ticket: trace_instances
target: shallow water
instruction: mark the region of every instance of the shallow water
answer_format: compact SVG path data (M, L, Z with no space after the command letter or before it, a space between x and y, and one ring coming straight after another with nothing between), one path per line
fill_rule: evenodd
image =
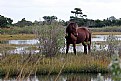
M31 39L33 40L8 40L8 44L31 44L31 45L39 43L40 42L36 39Z
M97 79L98 75L96 74L66 74L64 75L60 75L58 79L56 80L59 81L97 81ZM39 76L32 76L28 78L25 78L21 81L55 81L55 80L57 77L57 75L51 75L49 76L43 75ZM102 76L104 81L113 81L109 75L100 75ZM10 78L6 81L19 81L17 80L16 80L15 76L14 78ZM3 81L2 77L0 80L1 81Z
M4 41L0 41L0 44L33 44L31 45L39 43L38 39L32 39L30 40L10 40ZM106 40L109 35L94 35L93 39L92 37L92 42L97 41L106 41ZM114 35L119 39L117 40L121 40L121 35Z
M33 53L31 54L37 53L40 51L38 50L26 50L28 49L25 49L29 47L27 46L26 45L34 45L39 43L38 39L32 39L30 40L15 40L1 41L0 43L3 44L13 44L20 45L24 45L26 46L20 46L22 47L18 46L20 47L16 47L16 49L12 50L7 51L10 53L24 54L22 53ZM96 50L99 50L106 49L104 50L108 49L108 45L106 45L102 46L104 45L94 44L94 42L101 41L102 42L107 40L107 37L110 35L94 35L94 37L92 39L92 46L91 44L92 47L90 48L94 48L94 46ZM80 44L76 46L77 52L83 52L84 49L82 45ZM119 41L120 39L121 41L121 35L115 35ZM70 44L69 52L73 52L73 48ZM65 52L66 47L65 47L61 49L60 48L60 52Z

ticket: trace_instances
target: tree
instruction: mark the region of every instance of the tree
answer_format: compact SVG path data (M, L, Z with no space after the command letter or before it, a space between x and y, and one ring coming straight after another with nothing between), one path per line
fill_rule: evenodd
M117 19L113 16L112 16L107 19L111 20L112 21Z
M75 8L74 10L76 11L71 11L71 13L75 14L75 17L78 17L79 14L82 15L82 10L79 8Z
M15 25L20 27L29 26L33 25L34 24L30 21L28 21L24 18L22 18L22 20L17 22L16 24L15 22Z
M11 18L7 18L7 21L8 25L12 25L13 20Z
M76 16L70 16L70 21L74 21L75 22L79 24L77 25L84 25L85 23L85 19L83 18L88 16L83 14L81 9L79 8L75 8L73 12L72 10L71 13L72 13Z
M52 22L57 20L57 17L55 16L45 16L43 17L44 21L48 24L51 24Z
M83 14L81 9L79 8L75 8L73 12L72 10L71 13L75 14L75 18L74 16L70 16L71 19L77 19L81 17L81 18L86 17L88 16Z
M36 20L32 23L35 25L42 25L44 23L42 21L38 21Z
M102 21L98 19L96 20L95 21L95 27L101 27L105 26L103 22L104 21Z
M121 19L120 17L118 21L117 19L117 25L120 26L121 26Z
M5 17L0 15L0 27L4 28L2 27L9 27L7 26L12 25L13 20L10 18Z

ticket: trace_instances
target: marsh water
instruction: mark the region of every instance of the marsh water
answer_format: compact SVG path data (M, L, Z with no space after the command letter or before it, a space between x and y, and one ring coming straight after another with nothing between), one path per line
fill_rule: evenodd
M53 75L47 76L43 75L39 76L31 76L27 78L25 78L21 80L18 81L55 81L56 78L56 81L97 81L98 77L98 74L62 74L64 75L60 75L57 79L57 75ZM105 74L106 75L102 75L102 76L104 80L105 81L113 81L110 76ZM17 81L18 79L17 80L14 76L14 78L10 78L6 80L3 80L1 77L0 81Z
M1 44L7 44L14 45L12 44L19 45L23 45L21 46L16 46L16 48L12 50L7 51L10 53L18 54L29 53L30 53L34 54L39 52L39 50L35 50L31 49L31 50L26 49L30 47L27 45L37 45L39 43L38 39L32 39L30 40L14 40L0 41ZM94 49L99 50L106 49L104 50L108 49L108 45L104 44L106 45L101 45L98 43L97 45L96 42L101 42L106 41L109 36L110 35L94 35L92 38L92 43L91 48L96 48ZM82 44L79 44L76 46L77 52L83 52L84 49L83 48ZM121 40L121 35L116 35L114 36L118 39L116 40ZM69 52L73 52L73 48L72 45L70 45ZM65 52L66 47L62 47L64 48L60 49L60 52Z

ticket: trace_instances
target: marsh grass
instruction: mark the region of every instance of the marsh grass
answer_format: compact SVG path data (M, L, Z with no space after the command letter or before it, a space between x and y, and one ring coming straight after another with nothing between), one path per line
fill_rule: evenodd
M0 41L11 40L21 40L34 39L36 38L34 34L13 34L15 35L3 34L5 35L0 35Z
M58 74L58 76L56 78L62 73L100 73L98 72L103 73L109 72L109 69L106 67L109 65L110 61L110 57L108 57L107 52L103 51L105 50L97 51L96 50L94 51L91 52L93 53L86 55L82 53L77 53L77 56L73 55L75 54L70 53L66 55L58 52L52 57L44 57L46 56L40 53L38 54L8 54L0 59L0 76L4 76L5 78L6 79L12 76L16 76L18 80L19 79L23 79L24 77L28 77L32 75L49 75L47 76L54 74ZM18 31L16 31L13 29L9 30L8 28L6 31L10 31L6 33L8 34L12 34L7 36L5 31L1 34L5 34L4 35L0 35L0 40L25 39L32 39L36 37L35 35L21 34L19 34L20 32L23 33L29 33L29 34L34 32L39 35L41 41L41 33L45 33L43 32L37 32L36 30L30 29L27 27L26 27L22 29L21 28L15 29ZM10 48L14 49L14 45L9 45L11 46L4 44L3 46L1 43L0 49L10 49ZM58 36L52 30L51 28L50 31L46 31L51 33L49 34L42 34L45 35L48 37L52 33L53 36ZM36 47L34 46L30 46L33 48L27 48L30 49L36 49ZM51 49L52 48L50 44L49 49ZM60 43L60 48L62 45L62 43ZM102 32L104 33L102 34L108 34L106 33ZM18 34L19 35L13 35L14 34ZM64 42L60 40L58 40L61 42ZM64 36L64 33L61 35ZM53 28L53 26L49 26L51 27ZM46 24L45 26L42 27L46 27ZM108 45L110 42L109 40ZM99 33L98 31L97 35ZM26 29L25 31L23 30ZM38 27L40 27L39 25ZM59 27L61 27L60 25ZM59 34L61 34L60 32ZM54 37L53 39L55 39ZM44 45L46 45L45 43ZM56 47L56 44L55 45ZM5 48L2 48L3 47ZM53 54L53 51L52 52Z
M1 51L5 50L3 51L8 50L15 49L16 47L16 45L4 44L0 44L0 51Z
M12 54L7 56L3 58L2 59L0 62L0 75L3 76L7 77L14 76L18 76L18 78L26 77L32 75L48 75L48 76L52 74L58 74L60 75L62 73L96 73L100 72L103 73L108 72L108 68L107 67L110 61L109 62L109 58L105 58L105 56L102 60L102 58L98 58L98 59L91 55L78 54L77 56L73 55L74 54L62 55L58 55L54 57L46 57L38 55L22 55Z
M94 32L121 32L121 26L108 26L104 27L100 28L101 27L93 28L89 28Z
M34 30L34 28L33 27L35 26L30 26L20 27L13 26L15 27L5 28L0 28L0 34L11 34L9 35L18 34L33 34Z
M121 35L121 32L92 32L92 35L111 35L109 34L116 35Z

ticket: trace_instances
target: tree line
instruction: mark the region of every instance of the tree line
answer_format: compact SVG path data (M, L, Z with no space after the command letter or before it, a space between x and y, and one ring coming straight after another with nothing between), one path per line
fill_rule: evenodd
M83 14L81 9L80 8L76 8L72 11L71 12L73 15L74 13L74 16L70 16L70 21L73 21L78 23L78 25L83 26L95 27L99 27L110 26L121 26L121 18L117 19L113 16L110 17L106 19L101 20L97 19L96 20L90 19L87 18L87 15Z
M80 8L74 8L74 10L70 12L73 14L74 14L74 16L70 16L70 19L68 21L60 20L59 21L56 19L59 19L55 16L43 16L44 21L39 21L35 20L34 22L26 20L27 19L23 18L19 21L17 23L13 23L13 20L10 18L5 17L1 15L0 16L0 28L8 27L13 26L23 27L27 26L38 25L48 24L48 25L54 22L58 22L61 23L61 24L66 26L70 20L71 21L75 22L80 26L84 26L93 27L97 27L112 26L121 26L121 18L117 19L113 16L110 17L106 19L101 20L97 19L96 20L90 19L87 18L87 15L83 14L82 9Z

